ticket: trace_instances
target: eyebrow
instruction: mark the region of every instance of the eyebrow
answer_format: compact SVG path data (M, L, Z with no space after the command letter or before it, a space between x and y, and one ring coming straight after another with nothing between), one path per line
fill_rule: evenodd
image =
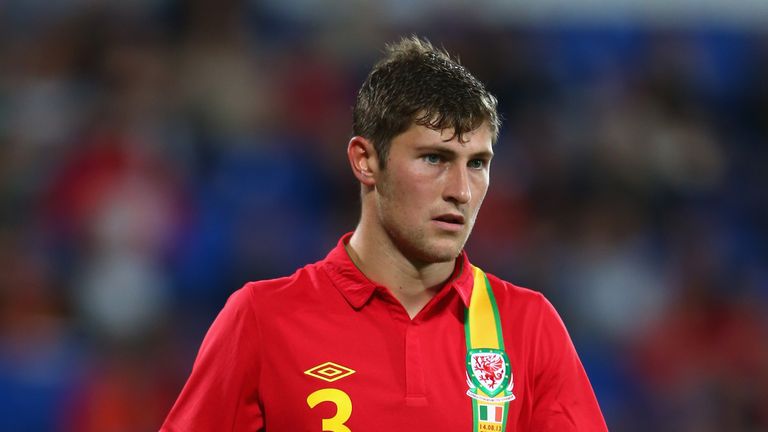
M458 152L454 150L452 145L450 145L439 143L432 143L430 144L421 144L416 147L416 150L420 152L427 151L438 153L443 155L455 157L458 153ZM480 158L489 160L493 158L494 154L493 151L482 151L471 154L470 157L472 159Z

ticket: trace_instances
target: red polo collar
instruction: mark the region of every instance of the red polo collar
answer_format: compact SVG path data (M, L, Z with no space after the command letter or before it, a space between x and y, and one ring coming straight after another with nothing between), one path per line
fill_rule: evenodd
M371 281L358 269L349 256L345 247L353 233L351 232L341 237L337 245L328 255L322 263L323 268L333 283L353 308L360 309L366 304L377 289L386 291L386 288ZM452 289L457 291L466 308L469 304L474 280L472 276L471 267L466 252L462 251L456 262L454 272L441 290Z

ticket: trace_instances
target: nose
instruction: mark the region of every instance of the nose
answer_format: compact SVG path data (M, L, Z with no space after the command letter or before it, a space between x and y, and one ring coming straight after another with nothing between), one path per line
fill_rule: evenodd
M445 200L454 202L460 204L467 204L471 199L471 195L470 180L467 171L467 167L463 166L460 164L454 164L447 173L447 177L443 195Z

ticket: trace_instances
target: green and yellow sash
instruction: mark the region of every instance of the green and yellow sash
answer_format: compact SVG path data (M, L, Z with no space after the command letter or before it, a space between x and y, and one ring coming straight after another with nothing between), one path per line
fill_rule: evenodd
M482 270L473 266L474 283L469 306L466 311L465 330L467 346L466 369L469 388L467 395L472 398L473 420L473 432L501 432L506 430L509 402L515 398L512 392L512 374L508 357L505 351L498 308L488 278Z

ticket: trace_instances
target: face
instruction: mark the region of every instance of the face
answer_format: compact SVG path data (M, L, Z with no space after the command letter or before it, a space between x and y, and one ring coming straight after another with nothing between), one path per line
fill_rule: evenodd
M453 260L459 255L472 229L489 184L490 161L493 155L490 129L485 125L463 136L464 142L453 136L452 130L436 131L422 126L415 125L392 140L386 167L378 173L376 181L376 197L378 220L396 247L409 259L426 264Z

